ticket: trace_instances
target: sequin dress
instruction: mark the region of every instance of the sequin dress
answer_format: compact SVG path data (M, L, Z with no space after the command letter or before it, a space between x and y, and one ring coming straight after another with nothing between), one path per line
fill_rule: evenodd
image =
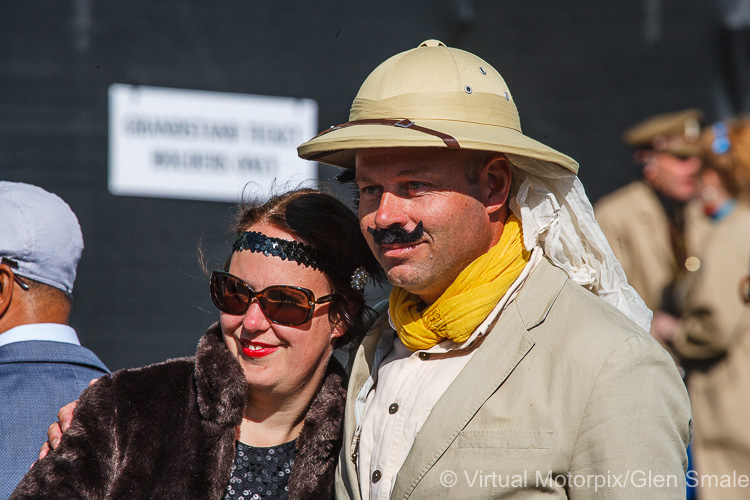
M235 457L231 470L231 477L224 496L224 500L288 499L288 480L294 462L295 444L296 440L290 442L271 447L255 447L237 442Z

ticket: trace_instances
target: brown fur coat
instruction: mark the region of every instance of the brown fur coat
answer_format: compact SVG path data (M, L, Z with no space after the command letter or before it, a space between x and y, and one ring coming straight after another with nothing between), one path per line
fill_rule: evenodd
M213 325L200 340L195 358L175 359L142 368L123 370L101 379L82 394L72 425L63 438L59 447L31 468L10 499L221 499L228 483L235 452L235 429L241 421L245 402L245 381L241 367L225 347L218 325ZM308 411L301 434L296 442L295 461L288 483L290 499L313 499L332 498L335 467L342 440L342 421L346 391L346 374L336 360L332 358L322 386Z

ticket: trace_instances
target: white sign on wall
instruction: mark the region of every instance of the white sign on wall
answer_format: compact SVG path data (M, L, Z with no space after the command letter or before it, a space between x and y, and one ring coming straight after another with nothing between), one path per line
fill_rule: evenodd
M271 185L296 187L316 178L316 163L299 159L295 150L298 145L315 135L317 127L317 105L313 100L223 93L115 84L109 88L109 188L112 194L224 201L238 201L246 183L254 194L267 193Z

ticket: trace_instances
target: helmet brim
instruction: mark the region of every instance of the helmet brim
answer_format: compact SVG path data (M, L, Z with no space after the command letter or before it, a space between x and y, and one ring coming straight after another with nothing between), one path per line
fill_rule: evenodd
M317 161L347 169L355 169L355 155L358 150L372 148L419 147L432 147L445 148L449 147L440 137L409 128L390 125L370 124L357 124L324 132L299 146L298 154L301 158ZM552 168L561 168L576 174L578 170L578 163L570 157L551 148L513 129L501 126L444 120L415 120L419 126L446 134L454 138L462 149L505 153L534 159L548 164Z

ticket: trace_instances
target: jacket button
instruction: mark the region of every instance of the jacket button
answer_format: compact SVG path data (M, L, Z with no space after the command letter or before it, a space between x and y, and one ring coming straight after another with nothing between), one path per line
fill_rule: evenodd
M389 407L388 411L389 411L390 414L395 414L399 409L399 405L396 403L392 403Z
M425 352L420 352L419 354L419 358L423 360L425 360L429 359L429 353Z
M381 479L382 475L380 470L375 470L372 474L372 482L375 483L376 483Z

